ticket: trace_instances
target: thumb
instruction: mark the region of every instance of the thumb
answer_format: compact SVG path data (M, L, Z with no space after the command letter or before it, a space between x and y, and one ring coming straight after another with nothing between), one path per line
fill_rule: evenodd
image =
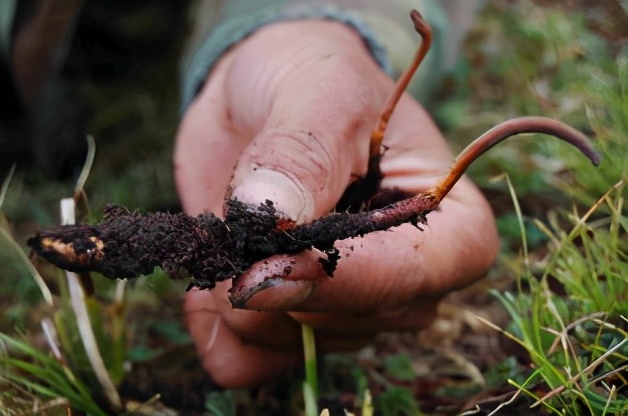
M390 88L389 81L374 62L357 34L340 24L322 21L308 22L317 42L308 42L292 45L286 33L291 27L289 22L256 33L255 42L243 44L229 71L233 76L227 83L234 124L252 133L252 140L240 156L233 174L231 195L245 202L257 204L267 199L272 200L280 211L300 223L330 212L353 177L363 175L366 169L370 132L377 116L377 111ZM260 59L259 51L267 44L272 45L275 54ZM338 35L325 41L332 30Z
M333 208L351 179L351 175L358 175L362 169L356 155L362 153L354 149L346 149L329 133L315 126L311 129L278 126L261 132L240 158L233 174L231 196L239 200L256 205L266 200L271 200L282 214L298 222L305 222L329 212Z
M392 81L381 71L364 46L361 38L351 29L341 24L325 21L308 21L306 25L299 23L284 23L261 30L240 46L229 70L230 76L225 85L231 111L231 122L241 130L250 132L252 139L240 155L232 176L230 196L246 203L257 205L266 200L271 200L279 212L297 222L306 222L330 212L354 178L366 173L371 130L377 118L378 111L392 87ZM309 265L307 275L300 274L300 280L289 280L290 271L296 258L282 257L253 265L241 280L243 286L234 287L234 293L256 293L272 285L271 295L256 304L241 305L248 308L283 309L305 300L325 274L317 259L323 254L309 251L307 259L298 257L303 266ZM272 54L260 54L260 50L273 50ZM268 279L269 273L276 278Z

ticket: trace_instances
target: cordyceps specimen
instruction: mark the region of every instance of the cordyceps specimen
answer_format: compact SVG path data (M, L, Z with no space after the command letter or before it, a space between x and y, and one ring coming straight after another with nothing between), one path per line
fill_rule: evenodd
M130 278L151 273L155 267L161 267L173 276L185 273L191 277L190 286L211 290L217 282L239 277L256 262L277 254L293 254L316 247L327 255L319 261L330 277L341 257L333 244L338 240L356 237L408 223L418 226L426 223L426 215L435 210L473 160L504 139L520 133L543 133L555 136L575 146L595 164L599 164L599 156L582 133L558 121L541 117L523 117L507 121L493 128L470 144L455 160L448 175L434 187L421 194L372 210L356 210L371 198L376 199L381 177L379 166L383 138L387 123L396 104L416 69L430 47L432 32L418 12L412 11L411 17L423 40L411 66L399 79L391 98L384 108L371 137L370 155L367 174L349 188L339 203L340 210L305 224L298 224L282 216L268 200L258 206L248 205L234 199L226 200L224 220L208 212L195 217L182 214L157 213L145 215L112 205L107 206L103 220L97 225L79 224L39 232L28 240L28 244L43 258L62 268L76 272L96 271L110 278ZM232 293L232 304L241 307L253 293ZM290 270L284 270L284 276L290 275Z

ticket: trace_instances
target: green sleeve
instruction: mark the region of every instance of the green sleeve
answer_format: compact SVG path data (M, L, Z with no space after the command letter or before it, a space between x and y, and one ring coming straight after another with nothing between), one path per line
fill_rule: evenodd
M227 50L262 26L277 21L315 18L336 20L353 27L361 36L377 63L394 78L410 63L421 38L415 31L409 16L410 9L417 8L429 22L433 31L433 45L420 70L413 80L409 90L418 99L425 102L445 71L445 46L449 35L453 31L448 30L448 18L440 3L434 0L396 0L392 1L364 0L315 1L309 0L272 0L260 2L242 0L203 2L195 14L196 21L187 55L182 64L182 112L191 103L217 59Z
M10 39L14 16L17 5L17 0L2 0L0 3L0 55L6 57L9 55L10 47Z

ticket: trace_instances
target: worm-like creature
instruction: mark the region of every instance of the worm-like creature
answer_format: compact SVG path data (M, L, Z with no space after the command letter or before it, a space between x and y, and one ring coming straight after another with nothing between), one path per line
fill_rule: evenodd
M297 224L278 213L270 200L254 207L233 199L226 202L224 220L210 213L192 217L182 213L172 214L159 212L145 215L112 205L107 206L103 220L98 224L67 225L37 233L28 240L28 244L44 259L62 268L75 272L96 271L110 278L131 278L151 273L155 267L161 267L173 276L185 273L191 277L191 285L204 289L212 289L217 282L239 277L254 263L276 254L293 254L314 247L328 254L320 260L327 274L331 276L340 257L333 244L338 240L356 237L408 223L419 226L427 222L426 215L435 210L472 161L496 144L508 137L521 133L546 133L557 137L577 147L597 166L601 159L584 134L556 120L540 117L523 117L504 122L478 138L457 157L447 176L435 186L424 193L393 203L382 208L356 213L332 213L305 224Z
M102 222L95 225L84 224L63 226L59 228L40 232L31 237L27 243L39 256L60 267L74 272L96 271L110 278L130 278L151 273L155 267L161 267L173 276L185 273L191 277L190 285L205 289L212 289L217 282L239 277L254 263L276 254L293 254L315 247L328 255L319 260L328 275L332 275L340 256L333 244L338 240L347 239L409 223L419 226L426 223L426 215L436 209L473 160L504 139L520 133L543 133L555 136L577 147L596 165L600 162L599 156L582 133L558 121L541 117L523 117L504 122L478 138L457 157L448 175L433 188L421 194L372 210L353 212L366 200L376 200L381 176L379 165L383 138L388 121L409 81L430 48L432 36L430 27L418 12L414 10L409 14L416 30L421 36L422 41L410 66L400 77L390 98L384 106L371 135L368 170L364 178L349 188L339 203L340 212L330 214L305 224L297 224L278 213L270 200L256 207L231 199L225 203L225 220L208 213L193 217L183 214L156 213L145 215L112 205L107 206Z

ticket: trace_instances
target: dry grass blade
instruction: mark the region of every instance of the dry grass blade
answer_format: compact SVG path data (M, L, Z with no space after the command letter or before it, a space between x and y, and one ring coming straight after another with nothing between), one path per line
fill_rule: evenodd
M78 275L72 272L66 272L67 281L70 293L70 300L72 308L75 314L78 328L85 351L93 371L103 389L105 395L113 407L121 410L122 406L121 399L105 366L91 324L85 300L85 295L79 279ZM62 225L72 225L75 221L75 202L72 197L61 200Z
M2 208L9 186L11 182L16 169L16 164L13 164L10 169L0 189L0 209Z
M588 375L598 367L605 360L627 342L628 342L628 338L623 340L612 348L608 350L594 361L581 372L572 377L568 382L574 383L578 381L584 375ZM534 408L544 403L551 398L565 390L567 387L563 385L551 391L540 399L530 406L530 408Z
M10 244L16 254L26 267L39 289L46 304L52 306L53 304L53 298L50 290L37 270L22 249L5 228L0 227L0 236Z
M89 176L93 163L95 156L96 148L96 144L94 139L92 135L87 135L86 139L88 144L88 148L85 162L75 186L74 193L74 198L76 202L79 195L83 193L85 184Z

